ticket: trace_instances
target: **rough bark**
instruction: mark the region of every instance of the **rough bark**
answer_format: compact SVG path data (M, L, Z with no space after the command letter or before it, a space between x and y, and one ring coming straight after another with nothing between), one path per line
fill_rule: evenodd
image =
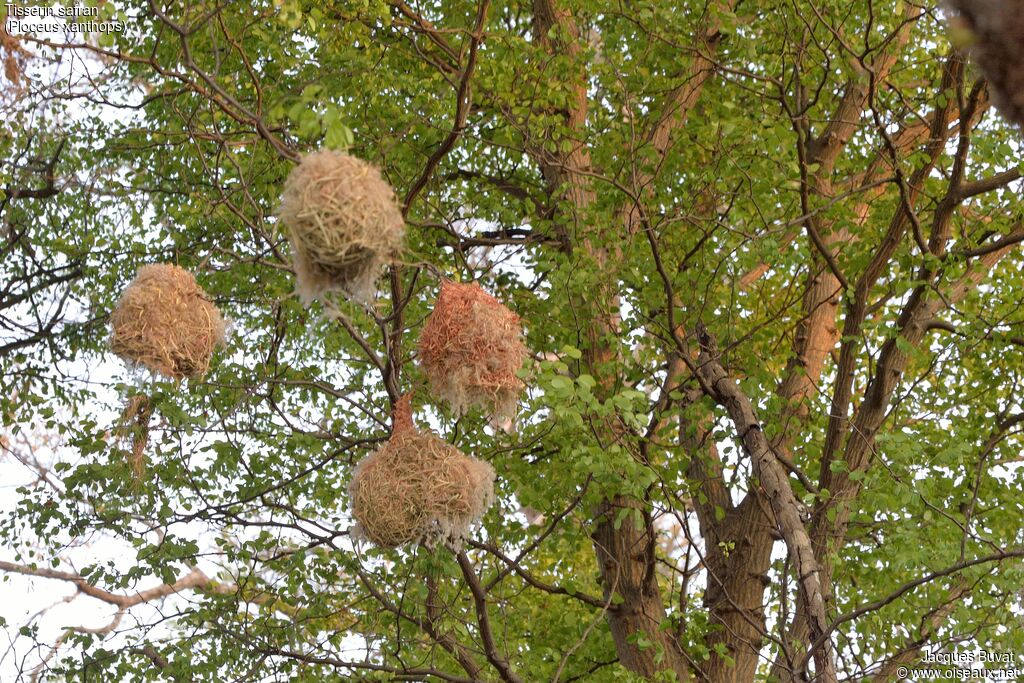
M720 521L706 518L707 513L697 508L701 529L707 529L704 563L708 574L704 603L715 631L707 636L706 645L713 650L720 645L726 646L726 656L713 655L699 667L707 681L726 683L743 683L753 681L760 660L765 630L764 592L767 587L772 548L777 534L770 512L762 496L748 496L741 504L729 510Z
M822 640L813 653L817 679L823 683L834 683L837 679L833 646L828 636L829 624L818 562L816 558L786 471L772 449L748 398L728 375L719 361L716 342L706 329L699 325L697 333L702 349L695 369L710 396L726 408L738 432L745 451L750 458L755 476L764 492L785 542L801 588L808 597L807 604L811 637Z
M727 683L740 683L752 681L761 658L761 648L765 634L764 592L767 585L772 549L777 535L770 511L762 495L747 496L739 505L733 505L726 487L720 455L710 433L712 415L709 410L695 424L680 417L680 444L690 458L686 476L699 488L700 494L692 500L704 542L703 564L708 576L703 600L712 629L704 642L712 654L704 661L696 663L700 680ZM668 387L677 387L687 376L687 368L680 355L676 354L669 365ZM681 406L687 408L702 395L698 392ZM717 654L720 647L724 647L724 655ZM682 329L676 332L682 338Z
M655 570L655 539L649 516L641 501L619 496L602 504L595 512L596 522L592 536L606 600L610 600L612 607L609 611L609 626L622 665L634 673L648 677L667 669L675 671L680 681L690 680L689 666L666 619L666 614ZM633 510L637 510L644 523L638 527ZM616 520L622 509L630 510L616 525ZM648 642L643 644L637 642L638 637Z

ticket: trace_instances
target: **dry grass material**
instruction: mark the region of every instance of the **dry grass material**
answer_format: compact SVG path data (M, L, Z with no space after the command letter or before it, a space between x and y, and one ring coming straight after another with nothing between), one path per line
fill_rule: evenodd
M1019 0L952 0L952 5L960 13L959 28L965 28L970 32L972 40L969 52L978 64L991 86L994 103L1007 118L1024 127L1024 4Z
M422 331L419 342L419 362L435 395L448 402L458 415L475 406L490 412L494 423L510 425L516 414L518 399L525 385L516 375L528 354L522 339L522 327L519 317L475 283L463 284L444 281L437 302Z
M4 74L7 80L17 88L21 88L26 60L30 54L22 45L20 39L7 32L4 24L0 23L0 51L3 55Z
M129 461L136 483L141 481L145 472L145 449L148 443L150 430L150 421L153 409L149 397L141 393L130 397L125 409L122 414L117 427L114 431L114 435L120 443L131 445L127 449Z
M412 422L408 398L404 398L396 410L392 435L384 445L357 465L349 489L353 515L357 522L351 533L354 538L368 540L379 547L390 548L412 543L421 543L429 548L440 544L457 551L468 537L471 529L493 502L495 472L489 464L463 454L455 447L431 432L417 429Z
M277 216L287 229L292 247L298 292L303 302L308 303L332 291L344 292L363 302L372 299L377 278L383 265L394 260L403 246L404 221L394 192L374 165L341 152L324 150L307 155L292 171L286 181Z
M144 265L126 289L111 316L111 349L129 363L143 366L154 372L178 380L188 377L195 379L202 377L208 370L214 348L224 341L225 323L217 309L189 272L174 264Z

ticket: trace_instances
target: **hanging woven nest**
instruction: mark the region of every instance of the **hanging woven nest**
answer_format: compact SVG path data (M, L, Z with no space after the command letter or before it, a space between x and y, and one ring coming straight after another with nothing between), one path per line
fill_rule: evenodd
M143 366L156 373L178 380L185 378L199 379L208 371L214 348L224 342L225 322L205 292L196 282L192 274L175 264L144 265L124 292L110 318L112 333L110 341L111 350L131 364Z
M444 281L434 308L423 328L419 342L419 362L435 395L449 403L456 414L462 414L473 407L480 407L489 413L496 424L510 425L516 414L518 401L525 384L516 376L527 356L527 350L522 341L522 327L519 317L475 283L464 284Z
M9 33L4 24L0 24L0 53L2 57L4 76L15 88L20 88L23 84L26 62L31 53L23 46L20 38Z
M351 533L354 538L368 540L379 547L390 548L412 543L421 543L429 548L441 544L454 550L460 549L471 529L493 502L495 473L489 464L463 454L455 447L431 432L417 429L412 423L409 397L404 397L396 407L392 436L381 448L361 461L355 469L349 491L353 515L357 522Z
M952 0L951 4L960 14L954 21L954 40L957 32L966 33L969 52L981 69L991 87L994 103L1007 118L1024 127L1024 5L1018 0Z
M287 177L277 216L287 229L292 249L298 292L302 301L308 303L332 291L343 292L365 302L371 300L382 265L393 261L403 247L404 221L394 192L374 165L339 151L322 150L305 156Z

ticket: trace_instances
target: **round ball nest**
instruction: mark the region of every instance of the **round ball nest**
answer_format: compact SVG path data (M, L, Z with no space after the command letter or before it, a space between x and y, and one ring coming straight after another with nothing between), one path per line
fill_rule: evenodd
M462 414L473 407L480 407L489 412L494 423L510 425L515 416L518 400L525 384L516 376L528 353L522 341L522 327L519 317L475 283L463 284L446 281L442 285L435 307L425 323L419 342L419 362L435 395L448 402L456 414Z
M225 340L225 321L190 272L169 263L143 266L124 292L110 318L112 333L110 341L111 350L131 364L143 366L154 372L176 380L187 378L199 379L208 371L214 348Z
M463 454L457 448L430 432L417 429L410 420L396 417L391 437L380 449L363 459L356 467L349 489L353 516L357 522L351 532L353 538L367 540L380 547L391 548L412 543L421 543L430 549L440 544L457 551L494 500L495 471L489 464Z
M952 0L952 5L960 14L960 29L967 29L970 35L970 51L991 86L994 103L1007 118L1024 127L1024 5L1018 0Z
M323 150L305 156L287 177L277 216L287 229L292 249L299 296L307 304L329 292L338 291L363 301L371 300L382 265L392 261L402 248L405 224L394 192L374 165L342 152Z

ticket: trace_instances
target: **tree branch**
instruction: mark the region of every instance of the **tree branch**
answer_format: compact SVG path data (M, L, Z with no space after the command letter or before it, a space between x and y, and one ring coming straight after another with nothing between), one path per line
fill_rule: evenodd
M818 641L808 652L814 656L818 679L824 683L835 683L837 678L832 644L827 637L829 627L819 567L806 529L801 518L797 501L784 468L779 462L762 430L749 399L726 373L719 360L716 340L702 324L696 330L701 349L696 368L712 391L711 397L726 409L735 425L745 451L750 458L755 475L764 489L794 565L800 586L808 597L807 603L812 636Z
M464 577L472 593L479 627L487 659L498 672L505 683L523 683L522 679L512 670L508 662L497 650L487 610L486 594L479 580L467 555L464 551L458 553L457 558Z

